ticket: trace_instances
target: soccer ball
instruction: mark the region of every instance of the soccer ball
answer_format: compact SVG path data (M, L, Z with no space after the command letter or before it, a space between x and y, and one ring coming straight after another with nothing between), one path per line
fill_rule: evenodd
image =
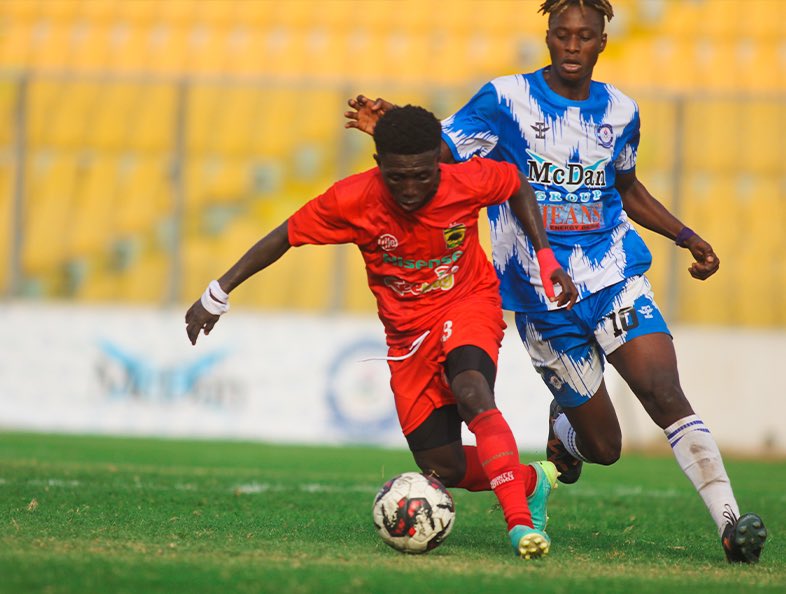
M373 506L373 520L375 528L385 543L400 552L414 554L424 553L435 548L444 541L452 529L455 517L454 503L452 497L445 487L436 478L413 472L406 472L387 481L376 495Z

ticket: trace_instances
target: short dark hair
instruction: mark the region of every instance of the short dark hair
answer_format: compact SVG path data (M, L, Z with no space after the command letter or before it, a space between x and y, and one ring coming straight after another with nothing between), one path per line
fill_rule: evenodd
M424 108L414 105L392 108L384 114L376 124L373 135L378 155L391 154L408 155L419 154L435 150L439 150L441 142L441 124L434 114Z
M552 16L556 15L562 12L570 6L579 6L583 11L585 7L589 7L598 11L606 20L610 21L614 15L613 8L609 0L545 0L538 11L545 15L548 15L550 20ZM605 24L602 19L601 26Z

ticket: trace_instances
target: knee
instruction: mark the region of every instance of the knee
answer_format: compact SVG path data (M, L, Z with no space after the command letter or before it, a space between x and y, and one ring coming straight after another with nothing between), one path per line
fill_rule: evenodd
M621 453L621 434L610 438L603 439L602 441L592 441L587 443L581 442L577 444L580 452L592 463L609 466L613 464L619 460Z
M454 378L451 388L452 391L462 417L466 422L470 422L472 418L485 411L495 408L495 406L493 394L485 378L481 373L474 371L467 371L460 374Z
M668 424L670 419L674 420L692 414L692 409L683 392L676 374L670 373L654 373L645 382L630 386L649 414L659 425Z
M621 447L612 445L610 445L596 452L596 457L595 461L597 464L609 466L617 462L621 455Z

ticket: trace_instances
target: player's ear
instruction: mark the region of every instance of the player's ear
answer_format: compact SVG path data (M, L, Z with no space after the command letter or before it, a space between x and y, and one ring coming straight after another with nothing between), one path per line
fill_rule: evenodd
M599 53L604 51L607 41L607 35L604 31L601 36L601 39Z

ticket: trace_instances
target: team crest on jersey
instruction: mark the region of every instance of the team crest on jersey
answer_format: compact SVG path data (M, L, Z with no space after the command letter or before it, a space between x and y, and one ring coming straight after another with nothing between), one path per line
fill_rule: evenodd
M390 234L382 234L378 239L378 244L383 250L388 251L393 250L399 246L398 241L396 237Z
M608 124L602 124L596 127L596 136L599 143L602 147L607 148L611 148L614 142L614 135L612 126Z
M443 235L448 249L454 249L462 245L466 232L466 228L464 224L455 224L448 228L443 230Z

